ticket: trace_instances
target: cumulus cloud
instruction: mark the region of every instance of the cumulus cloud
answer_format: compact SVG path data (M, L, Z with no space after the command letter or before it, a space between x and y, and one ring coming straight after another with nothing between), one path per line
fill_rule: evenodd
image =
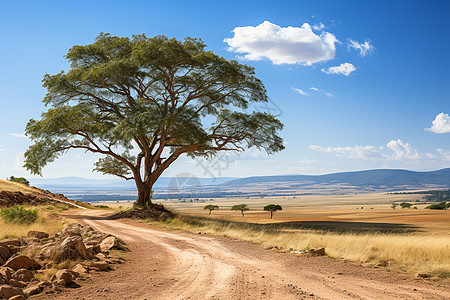
M422 156L408 143L404 143L402 140L398 139L396 140L392 140L388 142L387 147L390 149L394 152L392 158L396 160L413 159L418 159Z
M360 56L363 57L369 54L375 49L373 45L370 44L370 41L366 40L364 43L360 43L351 39L349 39L348 46L349 50L351 48L353 48L359 51Z
M342 63L338 66L331 67L326 69L326 68L321 69L321 71L327 74L341 74L347 76L349 76L351 72L355 71L356 69L356 68L353 64L349 63Z
M330 153L333 153L341 157L354 158L362 159L367 160L374 160L382 158L384 155L380 152L380 148L372 146L361 146L357 145L353 147L352 146L338 147L323 147L316 145L310 145L308 148L315 151Z
M14 133L10 133L11 137L12 136L23 138L26 138L25 134Z
M301 27L281 27L268 21L264 21L263 23L257 26L236 27L233 31L234 37L223 40L229 45L229 51L246 54L242 58L248 60L254 60L258 61L266 58L270 60L275 64L294 64L311 65L315 63L331 60L335 58L335 45L338 41L334 35L328 32L323 32L319 35L313 32L311 27L308 23L304 23Z
M429 128L425 128L425 130L430 131L436 133L450 133L450 117L448 114L440 113L435 118L432 122L432 126Z
M324 24L320 22L319 24L314 24L312 27L313 29L319 31L325 28L325 25Z
M293 90L299 94L304 96L308 96L310 94L300 89L296 88L292 88Z
M450 161L450 152L449 150L445 150L440 148L436 150L438 151L437 152L441 155L443 160L448 161Z

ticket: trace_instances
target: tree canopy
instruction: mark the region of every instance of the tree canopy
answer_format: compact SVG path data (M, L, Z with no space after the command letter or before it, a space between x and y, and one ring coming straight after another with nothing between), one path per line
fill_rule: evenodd
M231 208L232 211L241 211L242 216L244 217L244 211L248 211L249 209L246 204L239 204L237 205L233 205Z
M273 217L273 213L278 210L282 210L282 207L279 205L273 204L271 204L263 207L264 211L269 211L270 213L271 220Z
M6 179L9 181L25 184L25 185L29 186L30 183L26 178L22 177L15 177L16 176L13 176L13 175Z
M209 210L209 216L213 210L218 210L219 208L219 206L210 204L209 205L205 205L204 208L204 210Z
M93 169L102 173L115 175L127 180L135 180L138 192L137 206L151 205L150 196L153 185L163 172L181 155L208 157L216 155L221 151L242 151L253 146L270 154L284 149L282 138L277 133L284 127L276 116L263 111L251 111L252 103L263 103L268 101L267 92L262 82L255 75L254 68L224 58L205 50L206 46L202 40L188 37L181 41L163 36L148 38L144 35L136 35L131 38L113 36L101 33L94 43L82 46L78 45L72 47L65 57L70 63L70 70L61 72L54 75L46 74L43 79L43 86L48 90L43 102L48 108L39 120L30 119L26 127L26 134L34 142L25 153L25 167L34 174L42 175L42 169L70 149L80 149L101 155Z

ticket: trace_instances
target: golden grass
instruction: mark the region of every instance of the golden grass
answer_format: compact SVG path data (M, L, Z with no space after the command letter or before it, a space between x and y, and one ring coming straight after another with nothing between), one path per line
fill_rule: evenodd
M449 277L450 271L450 236L445 234L415 233L400 234L380 233L338 233L309 230L301 230L289 231L264 229L261 225L256 227L248 223L223 221L205 218L201 219L183 216L162 224L169 228L189 230L195 232L199 231L227 236L257 243L267 246L277 246L287 249L300 250L312 247L325 247L326 252L329 256L359 262L387 264L389 267L409 272L422 272L431 273L440 277Z
M12 238L25 237L29 231L33 230L36 231L42 231L51 234L55 233L63 229L64 221L62 221L55 216L55 210L64 209L61 205L61 208L52 206L40 206L36 207L25 207L28 209L38 209L38 219L34 223L30 224L23 224L11 223L5 222L0 216L0 239L8 238Z
M42 194L41 190L37 189L37 188L23 184L0 179L0 191L14 192L19 191L25 194L40 195Z

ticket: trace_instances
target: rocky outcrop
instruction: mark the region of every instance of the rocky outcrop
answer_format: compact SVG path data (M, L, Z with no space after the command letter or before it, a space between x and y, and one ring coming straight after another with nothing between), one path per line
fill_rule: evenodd
M24 239L8 239L0 240L0 299L9 299L14 296L18 299L24 299L26 295L32 295L44 292L53 293L65 288L79 286L77 280L90 275L93 272L98 272L112 270L112 265L122 263L125 259L112 256L111 250L128 251L126 244L117 237L95 231L92 227L77 224L71 224L58 233L49 236L46 232L30 231ZM40 273L62 261L75 261L79 262L71 270L67 269L58 270L52 277L50 281L39 281L35 275Z

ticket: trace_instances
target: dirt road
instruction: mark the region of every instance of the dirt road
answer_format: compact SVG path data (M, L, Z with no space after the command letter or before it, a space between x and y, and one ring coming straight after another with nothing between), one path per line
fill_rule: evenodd
M299 257L289 254L265 250L259 245L216 236L181 232L169 232L159 227L146 225L130 220L108 220L98 216L101 212L95 211L72 212L70 217L80 219L97 230L113 234L126 241L131 250L125 264L118 266L116 270L106 273L97 273L81 284L81 288L71 289L58 295L41 295L33 299L225 299L396 299L450 299L450 281L441 281L415 280L411 274L407 275L389 272L382 268L371 268L327 257Z

